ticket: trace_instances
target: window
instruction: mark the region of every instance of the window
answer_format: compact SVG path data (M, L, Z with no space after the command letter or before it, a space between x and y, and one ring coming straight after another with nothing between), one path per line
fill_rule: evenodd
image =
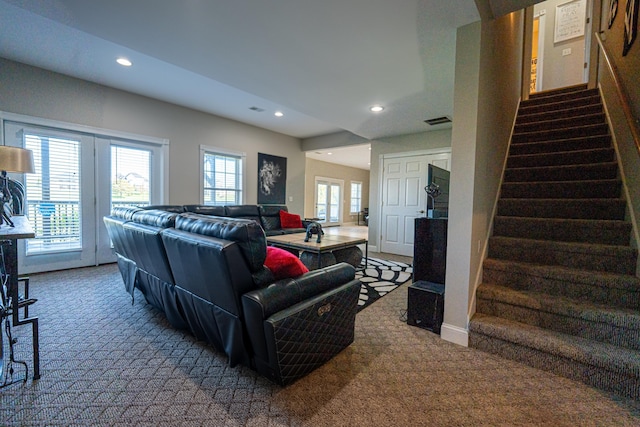
M208 205L238 205L243 203L243 171L245 160L245 154L220 151L210 147L201 147L203 195L203 204Z
M350 211L353 215L353 213L357 213L361 211L362 203L362 183L353 181L351 183L351 194Z

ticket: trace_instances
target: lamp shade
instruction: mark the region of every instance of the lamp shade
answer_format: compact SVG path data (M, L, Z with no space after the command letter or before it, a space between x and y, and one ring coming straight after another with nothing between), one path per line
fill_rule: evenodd
M23 173L34 173L35 171L33 155L31 150L16 147L6 146L0 146L0 171Z

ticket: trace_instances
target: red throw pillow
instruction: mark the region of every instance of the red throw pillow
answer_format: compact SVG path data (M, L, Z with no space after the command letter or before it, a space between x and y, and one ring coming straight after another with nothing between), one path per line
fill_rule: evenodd
M309 271L307 267L293 254L283 249L275 247L268 246L265 264L273 274L276 280L297 277Z
M282 228L303 228L302 221L300 215L288 213L288 211L280 210L280 219Z

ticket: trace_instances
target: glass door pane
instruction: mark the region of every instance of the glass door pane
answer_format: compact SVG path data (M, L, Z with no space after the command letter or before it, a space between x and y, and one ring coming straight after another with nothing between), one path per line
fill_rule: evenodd
M329 187L327 183L321 182L317 182L316 187L316 208L315 217L319 218L319 222L322 223L326 222L327 214L327 207Z
M331 184L330 189L330 199L331 201L330 206L330 210L329 223L340 223L340 216L341 194L341 186L338 184Z
M26 133L24 137L24 148L31 150L34 158L35 174L25 174L26 184L27 214L37 237L26 240L26 254L30 255L69 250L82 250L80 191L81 172L80 165L81 145L78 139L59 138Z
M111 145L111 207L147 206L151 204L150 172L151 172L151 150L127 147L123 146Z

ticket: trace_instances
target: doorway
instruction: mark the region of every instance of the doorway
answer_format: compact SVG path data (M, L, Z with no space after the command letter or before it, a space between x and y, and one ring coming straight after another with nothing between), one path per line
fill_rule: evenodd
M342 224L342 209L341 211L344 181L328 178L316 177L315 182L315 217L319 219L318 222L324 226L336 226Z
M163 150L162 145L107 137L74 130L48 127L16 122L4 121L5 145L24 147L32 151L36 173L11 176L25 185L27 204L26 213L36 235L34 239L19 242L19 270L24 273L32 273L96 265L116 261L102 218L110 213L113 206L137 206L161 203L165 185L162 178L162 168Z
M529 38L531 45L529 93L545 91L589 82L589 54L592 8L593 0L547 0L530 7L527 12L531 14L530 29L531 33Z

